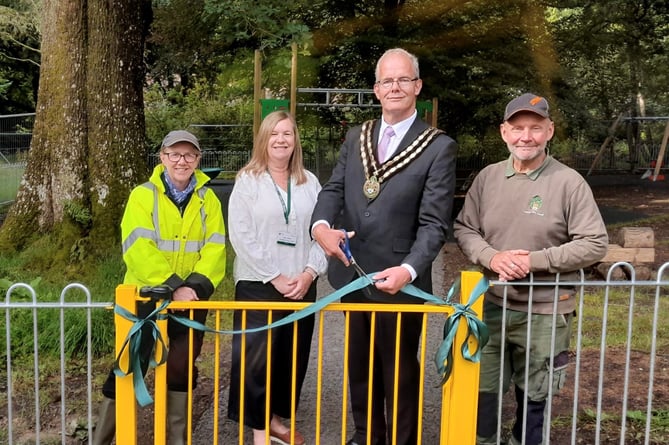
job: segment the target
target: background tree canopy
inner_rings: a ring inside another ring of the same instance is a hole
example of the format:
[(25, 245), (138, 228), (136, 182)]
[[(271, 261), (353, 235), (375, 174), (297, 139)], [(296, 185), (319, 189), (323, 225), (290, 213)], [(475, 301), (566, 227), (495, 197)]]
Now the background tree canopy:
[[(621, 111), (631, 116), (668, 114), (669, 93), (666, 67), (669, 30), (669, 7), (666, 2), (610, 0), (561, 2), (518, 0), (495, 1), (391, 0), (382, 1), (310, 0), (282, 1), (154, 0), (152, 24), (145, 51), (147, 90), (147, 105), (161, 117), (172, 116), (154, 131), (150, 119), (147, 124), (150, 139), (155, 142), (165, 129), (180, 122), (248, 122), (252, 97), (253, 50), (260, 49), (264, 57), (264, 87), (274, 95), (288, 97), (290, 44), (297, 41), (300, 51), (298, 86), (308, 87), (370, 88), (374, 82), (374, 61), (385, 50), (399, 45), (419, 55), (424, 99), (435, 97), (440, 101), (439, 125), (451, 134), (482, 137), (497, 125), (504, 102), (520, 91), (533, 91), (548, 97), (555, 108), (562, 138), (581, 134), (594, 141), (602, 141), (611, 122)], [(0, 94), (3, 99), (0, 114), (34, 109), (35, 99), (39, 33), (35, 21), (37, 4), (23, 0), (6, 0), (0, 10)]]
[(0, 114), (25, 113), (34, 112), (35, 108), (39, 73), (39, 36), (37, 18), (31, 4), (19, 0), (7, 2), (0, 1)]
[[(386, 49), (399, 45), (417, 54), (421, 62), (421, 76), (424, 80), (423, 98), (438, 97), (440, 104), (440, 126), (456, 136), (461, 134), (484, 135), (500, 120), (500, 108), (512, 95), (529, 90), (547, 96), (558, 112), (556, 116), (564, 138), (582, 132), (595, 141), (602, 140), (610, 123), (621, 111), (632, 116), (666, 114), (668, 101), (666, 65), (669, 28), (669, 7), (664, 2), (590, 1), (551, 2), (547, 1), (366, 1), (352, 2), (335, 0), (282, 2), (241, 0), (231, 2), (205, 1), (194, 12), (192, 2), (176, 1), (157, 8), (151, 41), (158, 44), (164, 60), (178, 60), (191, 43), (202, 50), (187, 53), (199, 62), (191, 71), (166, 70), (159, 73), (164, 79), (178, 71), (181, 79), (200, 79), (220, 95), (228, 86), (217, 81), (233, 82), (229, 74), (245, 64), (250, 69), (249, 60), (254, 49), (261, 49), (266, 58), (264, 86), (275, 93), (287, 92), (289, 78), (287, 49), (292, 41), (299, 42), (301, 55), (298, 85), (304, 87), (370, 88), (374, 80), (374, 61)], [(190, 3), (190, 15), (199, 17), (197, 25), (178, 39), (163, 38), (182, 28), (184, 14), (159, 12), (179, 7), (179, 3)], [(195, 82), (185, 80), (180, 87), (195, 88)], [(247, 98), (252, 91), (247, 83)], [(641, 98), (646, 109), (639, 108)]]
[[(437, 0), (295, 0), (291, 2), (276, 0), (123, 0), (115, 11), (105, 13), (99, 0), (0, 0), (0, 115), (37, 110), (41, 98), (46, 121), (37, 116), (35, 137), (46, 147), (57, 152), (64, 140), (44, 137), (66, 123), (77, 122), (79, 127), (59, 129), (60, 135), (75, 134), (81, 146), (70, 148), (80, 154), (80, 165), (102, 165), (103, 179), (94, 178), (96, 190), (114, 189), (114, 179), (127, 173), (129, 160), (141, 163), (147, 147), (155, 150), (166, 131), (194, 124), (251, 124), (253, 116), (254, 51), (262, 52), (262, 85), (268, 97), (289, 98), (292, 43), (299, 47), (297, 87), (372, 88), (376, 60), (387, 48), (403, 47), (419, 56), (424, 83), (422, 99), (439, 99), (438, 126), (459, 141), (462, 155), (482, 156), (489, 151), (505, 151), (499, 142), (498, 127), (505, 102), (521, 92), (531, 91), (549, 98), (558, 130), (553, 149), (575, 152), (583, 146), (598, 146), (607, 137), (607, 130), (617, 116), (669, 116), (669, 81), (666, 67), (669, 61), (669, 4), (660, 1), (572, 0), (559, 2), (544, 0), (451, 1)], [(55, 39), (80, 44), (81, 56), (88, 69), (81, 72), (81, 97), (87, 108), (68, 121), (45, 102), (76, 65), (59, 62), (49, 65), (49, 76), (40, 80), (40, 97), (36, 99), (38, 73), (49, 55), (39, 52), (59, 49)], [(98, 197), (87, 195), (92, 177), (85, 175), (77, 180), (77, 204), (94, 220), (77, 230), (77, 236), (90, 236), (89, 227), (98, 227), (96, 215), (105, 215), (103, 225), (118, 220), (122, 207), (116, 197), (114, 209), (99, 205)], [(82, 18), (83, 28), (47, 26), (65, 8), (96, 13)], [(104, 153), (109, 159), (91, 159), (95, 146), (109, 144), (106, 138), (123, 136), (123, 149)], [(297, 113), (300, 125), (343, 118), (327, 108), (315, 114)], [(47, 225), (41, 216), (39, 228), (54, 227), (66, 206), (56, 199)], [(648, 133), (642, 125), (628, 126), (628, 141), (640, 140)], [(31, 173), (44, 184), (53, 183), (55, 172)], [(126, 108), (104, 105), (115, 104), (121, 89), (128, 95)], [(145, 126), (133, 119), (130, 131), (124, 114), (144, 116)], [(102, 36), (95, 21), (109, 22), (109, 35)], [(124, 86), (105, 73), (114, 68)], [(116, 196), (124, 196), (130, 183), (126, 180)], [(131, 59), (132, 73), (118, 64)], [(144, 133), (146, 143), (131, 136)], [(41, 152), (42, 164), (51, 157)], [(136, 64), (138, 54), (145, 64)]]

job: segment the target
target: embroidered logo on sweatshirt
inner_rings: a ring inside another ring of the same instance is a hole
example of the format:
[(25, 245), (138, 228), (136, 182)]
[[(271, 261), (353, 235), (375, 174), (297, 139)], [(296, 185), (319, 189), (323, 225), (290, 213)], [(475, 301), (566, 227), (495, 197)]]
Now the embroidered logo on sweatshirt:
[(524, 213), (529, 214), (535, 214), (539, 216), (545, 216), (543, 215), (545, 214), (540, 211), (543, 204), (542, 198), (540, 196), (536, 195), (530, 199), (528, 205), (528, 210), (525, 210)]

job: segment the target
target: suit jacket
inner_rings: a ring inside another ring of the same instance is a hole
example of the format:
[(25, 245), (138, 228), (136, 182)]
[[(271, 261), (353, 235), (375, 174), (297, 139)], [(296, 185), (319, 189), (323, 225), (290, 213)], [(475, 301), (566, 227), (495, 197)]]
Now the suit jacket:
[[(366, 179), (361, 160), (360, 149), (361, 125), (348, 131), (331, 177), (319, 194), (311, 222), (326, 219), (333, 227), (356, 231), (356, 235), (350, 241), (351, 252), (359, 265), (368, 273), (377, 272), (389, 267), (407, 263), (415, 269), (417, 276), (413, 284), (428, 292), (432, 292), (431, 265), (446, 239), (452, 211), (455, 183), (455, 161), (457, 146), (454, 140), (443, 134), (435, 138), (418, 157), (402, 170), (382, 183), (378, 196), (371, 201), (363, 193), (363, 185)], [(357, 278), (353, 267), (347, 267), (334, 257), (329, 263), (328, 276), (330, 283), (337, 289)], [(393, 156), (397, 155), (430, 126), (417, 118), (401, 142)], [(373, 294), (371, 298), (378, 301), (398, 302), (416, 302), (416, 298), (403, 294), (392, 296), (370, 287)], [(377, 121), (373, 139), (375, 154), (380, 125)]]

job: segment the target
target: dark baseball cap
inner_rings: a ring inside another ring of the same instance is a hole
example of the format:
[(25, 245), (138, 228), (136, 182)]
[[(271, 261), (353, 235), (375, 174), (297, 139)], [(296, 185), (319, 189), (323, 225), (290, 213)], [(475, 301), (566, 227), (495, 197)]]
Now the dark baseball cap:
[(170, 147), (175, 144), (181, 142), (186, 142), (191, 143), (198, 151), (202, 151), (201, 150), (197, 137), (191, 133), (185, 130), (175, 130), (168, 133), (163, 140), (162, 145), (163, 148)]
[(549, 118), (549, 105), (545, 98), (531, 93), (526, 93), (512, 100), (507, 104), (504, 115), (504, 121), (508, 120), (518, 112), (525, 111), (534, 113), (544, 118)]

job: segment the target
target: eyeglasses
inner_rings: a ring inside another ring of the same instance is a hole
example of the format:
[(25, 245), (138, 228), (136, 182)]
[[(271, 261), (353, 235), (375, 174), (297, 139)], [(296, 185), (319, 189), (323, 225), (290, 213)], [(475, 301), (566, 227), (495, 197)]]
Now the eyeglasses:
[(397, 82), (400, 88), (407, 88), (410, 84), (418, 79), (417, 77), (415, 78), (401, 77), (397, 79), (388, 78), (375, 82), (385, 89), (390, 89), (395, 82)]
[(196, 161), (200, 156), (199, 154), (191, 153), (182, 154), (175, 152), (163, 152), (167, 157), (169, 161), (174, 162), (179, 162), (183, 158), (187, 163), (191, 163)]

